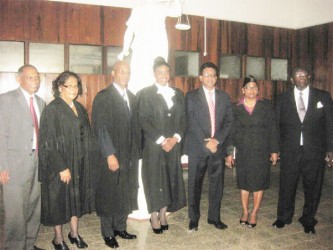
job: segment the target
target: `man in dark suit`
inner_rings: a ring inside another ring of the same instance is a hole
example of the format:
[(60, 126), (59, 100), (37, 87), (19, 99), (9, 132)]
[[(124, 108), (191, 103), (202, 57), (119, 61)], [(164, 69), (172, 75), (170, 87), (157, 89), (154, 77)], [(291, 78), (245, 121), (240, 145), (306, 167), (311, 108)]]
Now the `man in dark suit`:
[(38, 90), (40, 85), (40, 78), (37, 69), (31, 65), (24, 65), (18, 71), (17, 80), (21, 86), (15, 90), (0, 95), (0, 182), (3, 186), (3, 196), (5, 216), (5, 230), (4, 249), (9, 250), (22, 250), (39, 249), (34, 244), (36, 240), (40, 224), (40, 183), (38, 182), (37, 153), (38, 123), (41, 112), (45, 106), (45, 102), (35, 94)]
[(208, 223), (213, 225), (219, 229), (225, 229), (228, 227), (221, 221), (220, 214), (221, 202), (223, 194), (224, 170), (224, 158), (226, 155), (225, 141), (232, 125), (232, 109), (229, 96), (225, 92), (215, 89), (215, 85), (217, 81), (218, 70), (216, 65), (210, 62), (206, 62), (200, 68), (200, 80), (203, 86), (188, 93), (186, 97), (187, 117), (187, 128), (184, 148), (184, 152), (188, 157), (188, 171), (189, 175), (188, 180), (188, 201), (190, 222), (189, 229), (197, 230), (200, 216), (200, 204), (204, 175), (208, 169), (209, 187), (209, 198)]
[(130, 78), (130, 67), (126, 62), (120, 61), (115, 64), (112, 73), (114, 82), (110, 86), (98, 93), (93, 102), (92, 115), (92, 125), (94, 132), (97, 137), (101, 155), (99, 163), (100, 173), (100, 177), (97, 185), (96, 198), (96, 211), (101, 221), (101, 229), (105, 244), (111, 248), (116, 248), (119, 246), (115, 237), (118, 236), (124, 239), (135, 239), (136, 235), (129, 234), (126, 230), (126, 221), (129, 214), (134, 210), (138, 209), (137, 201), (138, 181), (138, 166), (140, 142), (140, 132), (138, 124), (137, 111), (137, 102), (136, 98), (127, 88), (128, 82)]
[(320, 198), (324, 174), (325, 158), (332, 164), (333, 156), (333, 106), (330, 94), (325, 91), (313, 88), (309, 86), (311, 77), (308, 71), (303, 68), (298, 67), (293, 70), (291, 80), (295, 87), (291, 90), (284, 93), (277, 99), (276, 106), (277, 123), (280, 135), (281, 155), (280, 187), (277, 214), (277, 219), (272, 225), (277, 228), (283, 228), (286, 224), (290, 224), (294, 215), (295, 205), (295, 198), (299, 177), (302, 176), (304, 196), (304, 203), (303, 212), (299, 220), (303, 227), (305, 233), (315, 233), (315, 226), (317, 222), (315, 218)]

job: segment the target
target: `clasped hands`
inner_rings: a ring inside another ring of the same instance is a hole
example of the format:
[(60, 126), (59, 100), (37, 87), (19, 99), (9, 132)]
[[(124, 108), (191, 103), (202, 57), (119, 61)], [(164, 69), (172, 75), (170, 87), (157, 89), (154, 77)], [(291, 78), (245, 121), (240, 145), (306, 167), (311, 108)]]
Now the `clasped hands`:
[(162, 145), (162, 149), (167, 152), (170, 152), (176, 144), (178, 141), (179, 140), (175, 137), (169, 137), (171, 138), (166, 138), (161, 145)]
[(216, 153), (217, 152), (217, 148), (219, 143), (216, 139), (212, 138), (207, 138), (203, 140), (207, 143), (206, 144), (205, 147), (213, 153)]

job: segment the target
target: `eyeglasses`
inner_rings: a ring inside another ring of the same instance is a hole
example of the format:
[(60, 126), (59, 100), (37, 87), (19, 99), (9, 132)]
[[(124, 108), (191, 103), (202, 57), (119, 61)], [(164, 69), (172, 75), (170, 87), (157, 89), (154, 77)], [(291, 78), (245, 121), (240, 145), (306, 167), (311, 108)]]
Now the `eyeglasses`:
[(296, 73), (295, 76), (295, 77), (299, 77), (297, 78), (301, 77), (305, 77), (309, 74), (304, 72), (298, 72), (300, 73)]
[(78, 85), (61, 85), (64, 87), (69, 89), (76, 90), (79, 88)]
[(216, 74), (206, 74), (208, 73), (202, 75), (205, 77), (210, 77), (214, 78), (217, 77)]
[(244, 87), (244, 89), (249, 90), (258, 90), (258, 88), (259, 87), (255, 86), (250, 87), (252, 86), (248, 86)]

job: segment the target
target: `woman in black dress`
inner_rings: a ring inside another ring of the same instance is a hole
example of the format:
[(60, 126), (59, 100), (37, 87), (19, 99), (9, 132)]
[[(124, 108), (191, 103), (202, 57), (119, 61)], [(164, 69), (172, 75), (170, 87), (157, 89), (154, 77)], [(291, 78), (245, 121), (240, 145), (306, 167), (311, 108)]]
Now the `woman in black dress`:
[[(232, 130), (229, 137), (229, 148), (236, 147), (236, 157), (237, 185), (240, 190), (241, 200), (243, 211), (240, 221), (240, 225), (247, 225), (250, 227), (255, 227), (257, 222), (257, 217), (264, 191), (269, 188), (270, 182), (270, 160), (274, 166), (278, 158), (278, 140), (274, 112), (268, 101), (258, 99), (258, 85), (256, 80), (253, 76), (249, 75), (244, 80), (242, 91), (244, 96), (233, 109), (234, 123)], [(254, 201), (252, 213), (249, 215), (248, 205), (250, 193), (253, 193)], [(233, 156), (229, 155), (226, 160), (226, 165), (230, 167), (234, 164)]]
[(42, 184), (42, 211), (41, 222), (47, 226), (54, 226), (55, 236), (52, 242), (55, 249), (69, 249), (64, 240), (62, 229), (62, 225), (70, 222), (70, 231), (68, 235), (70, 242), (80, 248), (89, 247), (80, 236), (78, 230), (78, 221), (81, 216), (92, 211), (94, 202), (91, 177), (90, 158), (91, 141), (90, 134), (90, 127), (87, 113), (83, 105), (76, 101), (77, 96), (82, 94), (82, 86), (81, 81), (78, 75), (72, 72), (67, 71), (60, 74), (53, 82), (53, 91), (55, 99), (45, 108), (41, 116), (40, 122), (39, 143), (39, 179)]
[(142, 177), (148, 210), (151, 215), (151, 224), (154, 232), (158, 234), (168, 229), (166, 214), (167, 211), (173, 212), (183, 208), (186, 204), (184, 184), (180, 159), (181, 157), (181, 146), (180, 142), (183, 137), (186, 125), (185, 120), (185, 102), (183, 94), (179, 89), (169, 87), (170, 71), (170, 67), (163, 58), (159, 57), (155, 59), (153, 68), (156, 81), (153, 85), (145, 88), (138, 93), (139, 103), (139, 123), (142, 129), (144, 143), (142, 157)]

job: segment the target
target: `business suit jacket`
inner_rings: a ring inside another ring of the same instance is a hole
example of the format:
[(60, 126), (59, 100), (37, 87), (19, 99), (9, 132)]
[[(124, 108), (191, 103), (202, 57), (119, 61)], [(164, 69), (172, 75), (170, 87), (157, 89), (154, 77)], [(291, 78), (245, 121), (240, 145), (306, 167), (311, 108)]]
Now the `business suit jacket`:
[[(6, 217), (5, 226), (5, 236), (4, 249), (31, 249), (36, 240), (40, 223), (40, 185), (37, 177), (37, 160), (36, 153), (32, 151), (32, 146), (34, 131), (34, 126), (29, 106), (23, 94), (22, 90), (19, 88), (1, 95), (0, 96), (0, 171), (9, 171), (9, 182), (3, 186), (3, 198)], [(36, 95), (35, 95), (36, 101), (41, 114), (46, 103)]]
[[(33, 174), (36, 166), (31, 165), (30, 157), (32, 152), (32, 145), (34, 129), (34, 125), (28, 104), (20, 88), (0, 95), (0, 171), (9, 170), (10, 182), (19, 185), (21, 185), (31, 180)], [(35, 95), (40, 114), (42, 113), (45, 103), (41, 98)]]
[(187, 129), (185, 138), (184, 153), (188, 155), (189, 161), (188, 192), (188, 200), (189, 216), (191, 221), (197, 223), (200, 217), (200, 200), (202, 189), (202, 182), (208, 167), (209, 189), (209, 198), (208, 219), (216, 222), (220, 221), (220, 210), (223, 193), (224, 169), (223, 159), (226, 154), (226, 139), (231, 128), (232, 122), (232, 108), (229, 96), (224, 92), (219, 90), (215, 90), (215, 129), (214, 138), (219, 141), (217, 152), (211, 153), (206, 147), (206, 142), (203, 140), (211, 137), (211, 123), (208, 103), (206, 99), (203, 87), (201, 87), (187, 94), (186, 100), (187, 114)]
[(280, 136), (281, 152), (282, 155), (290, 153), (297, 151), (300, 145), (301, 131), (303, 135), (303, 146), (306, 153), (307, 154), (313, 155), (323, 159), (326, 152), (333, 152), (333, 115), (332, 100), (328, 92), (310, 87), (308, 105), (306, 114), (303, 123), (300, 120), (298, 113), (293, 90), (287, 91), (278, 97), (276, 105), (276, 112), (279, 132)]
[[(211, 126), (209, 109), (203, 88), (201, 87), (188, 93), (186, 97), (187, 117), (187, 128), (184, 147), (184, 153), (191, 157), (199, 154), (210, 155), (211, 153), (207, 148), (206, 150), (204, 139), (211, 137)], [(226, 156), (226, 148), (225, 141), (231, 128), (232, 120), (232, 108), (229, 96), (224, 92), (220, 90), (215, 90), (215, 131), (214, 138), (219, 140), (218, 151), (214, 154), (222, 159)]]
[[(286, 223), (291, 223), (294, 214), (296, 190), (299, 176), (302, 175), (304, 196), (305, 198), (302, 216), (299, 221), (305, 226), (312, 226), (316, 223), (314, 218), (319, 204), (324, 174), (324, 161), (326, 152), (332, 152), (333, 148), (333, 106), (331, 97), (327, 92), (310, 87), (309, 92), (308, 107), (303, 122), (299, 118), (293, 90), (288, 91), (279, 96), (276, 105), (277, 125), (280, 137), (281, 166), (280, 177), (280, 184), (278, 208), (278, 219)], [(303, 146), (300, 148), (300, 138), (302, 132), (303, 138)]]

